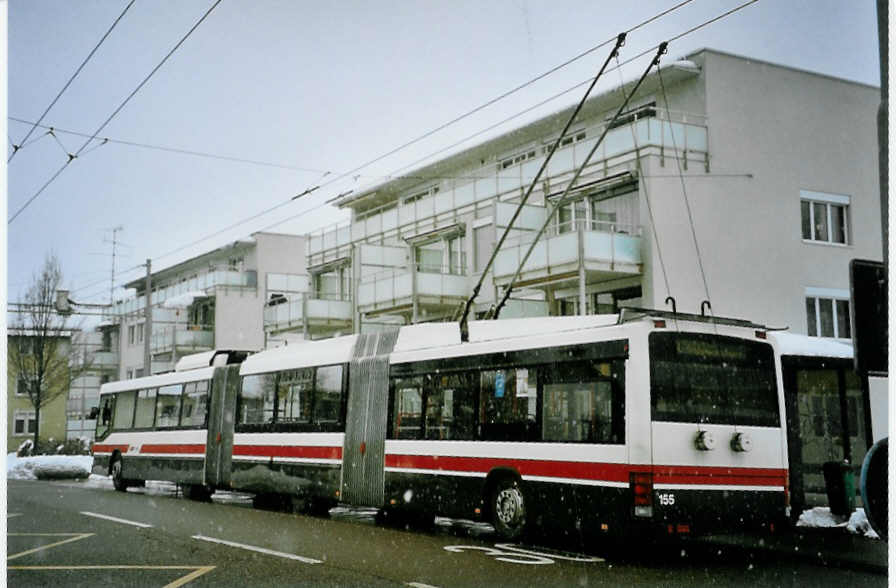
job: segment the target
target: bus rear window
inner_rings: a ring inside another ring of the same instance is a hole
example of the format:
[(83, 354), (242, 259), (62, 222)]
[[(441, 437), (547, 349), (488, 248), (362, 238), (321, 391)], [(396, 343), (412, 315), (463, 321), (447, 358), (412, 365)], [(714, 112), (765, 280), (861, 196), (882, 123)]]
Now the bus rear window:
[(649, 338), (652, 420), (657, 421), (780, 427), (780, 421), (772, 347), (765, 343), (707, 334), (685, 333), (652, 333)]

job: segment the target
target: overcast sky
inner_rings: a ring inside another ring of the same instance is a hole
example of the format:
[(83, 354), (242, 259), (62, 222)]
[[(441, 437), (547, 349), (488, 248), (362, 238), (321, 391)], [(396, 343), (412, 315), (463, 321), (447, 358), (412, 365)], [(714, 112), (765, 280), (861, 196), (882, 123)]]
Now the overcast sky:
[[(593, 76), (609, 50), (607, 46), (449, 128), (335, 182), (339, 175), (380, 156), (675, 5), (677, 0), (626, 2), (554, 0), (340, 1), (224, 0), (98, 136), (104, 138), (275, 164), (279, 167), (183, 154), (111, 142), (85, 150), (8, 227), (8, 297), (17, 302), (50, 250), (59, 256), (72, 298), (79, 302), (109, 302), (112, 228), (119, 225), (115, 286), (140, 276), (147, 257), (158, 270), (262, 230), (302, 234), (347, 218), (347, 213), (320, 204), (342, 192), (370, 185), (414, 162)], [(10, 217), (42, 187), (86, 140), (63, 131), (93, 134), (215, 1), (211, 0), (137, 0), (43, 122), (60, 130), (54, 136), (39, 128), (9, 164), (7, 203)], [(879, 86), (875, 0), (762, 0), (671, 44), (666, 62), (706, 47)], [(8, 10), (8, 116), (35, 122), (126, 6), (127, 1), (10, 0)], [(695, 0), (631, 34), (619, 57), (626, 59), (743, 3), (730, 1)], [(504, 132), (579, 100), (579, 89), (490, 133)], [(321, 189), (195, 245), (189, 245), (277, 205), (318, 184)], [(9, 120), (7, 150), (21, 142), (31, 125)], [(638, 76), (646, 64), (643, 59), (622, 67), (625, 80)], [(612, 71), (598, 88), (619, 84), (619, 75)]]

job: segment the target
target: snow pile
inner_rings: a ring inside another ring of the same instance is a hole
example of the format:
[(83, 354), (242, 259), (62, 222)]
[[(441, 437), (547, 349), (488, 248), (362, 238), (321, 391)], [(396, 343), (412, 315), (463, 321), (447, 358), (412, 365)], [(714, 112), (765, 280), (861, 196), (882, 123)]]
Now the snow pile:
[(93, 462), (93, 456), (69, 456), (61, 455), (39, 456), (20, 458), (14, 453), (8, 453), (7, 458), (7, 478), (21, 480), (87, 478), (90, 474)]
[(876, 539), (880, 538), (876, 532), (871, 527), (863, 508), (858, 508), (851, 516), (847, 525), (847, 530), (855, 534), (859, 534), (869, 538)]
[(818, 528), (846, 528), (850, 533), (862, 535), (869, 538), (879, 539), (878, 535), (871, 527), (868, 521), (863, 508), (857, 508), (852, 514), (848, 521), (843, 520), (842, 517), (836, 517), (831, 514), (829, 507), (816, 507), (802, 512), (796, 525), (797, 527)]

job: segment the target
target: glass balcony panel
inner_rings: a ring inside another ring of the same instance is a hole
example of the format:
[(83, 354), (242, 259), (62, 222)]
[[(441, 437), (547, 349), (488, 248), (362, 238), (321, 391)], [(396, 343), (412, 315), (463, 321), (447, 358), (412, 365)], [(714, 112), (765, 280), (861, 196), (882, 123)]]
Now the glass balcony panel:
[(497, 190), (497, 185), (495, 177), (496, 176), (491, 175), (475, 180), (475, 196), (477, 201), (479, 201), (494, 197)]
[(499, 171), (497, 175), (498, 179), (498, 192), (502, 194), (519, 188), (521, 184), (520, 175), (521, 166), (517, 165), (513, 165)]
[(529, 160), (522, 164), (521, 169), (521, 185), (528, 189), (529, 184), (533, 181), (545, 158), (544, 156)]
[(707, 131), (706, 127), (703, 127), (691, 125), (686, 125), (686, 131), (687, 149), (690, 150), (706, 152), (708, 150), (707, 145)]
[(652, 118), (648, 120), (648, 140), (654, 145), (661, 145), (663, 133), (662, 128), (663, 123), (659, 119)]
[(680, 149), (684, 149), (685, 144), (684, 129), (684, 125), (680, 123), (665, 121), (663, 125), (663, 138), (664, 146)]
[(398, 226), (398, 211), (397, 207), (388, 210), (383, 212), (381, 216), (382, 220), (382, 230), (386, 231), (394, 229)]
[(355, 222), (350, 225), (351, 235), (352, 241), (360, 241), (364, 239), (366, 235), (365, 230), (365, 225), (363, 221)]
[(571, 171), (574, 167), (574, 150), (569, 147), (558, 148), (548, 164), (548, 173), (551, 177), (557, 175)]
[(415, 219), (415, 207), (413, 203), (400, 205), (398, 209), (399, 213), (399, 221), (400, 225), (406, 225), (412, 223)]
[(434, 202), (435, 213), (439, 213), (449, 211), (453, 209), (452, 193), (449, 191), (435, 193)]
[(626, 126), (615, 128), (608, 132), (604, 140), (606, 157), (610, 157), (634, 149), (634, 144), (631, 128), (627, 125)]
[(635, 133), (636, 133), (638, 148), (649, 144), (650, 139), (649, 126), (650, 119), (640, 119), (635, 126)]
[(454, 189), (454, 198), (455, 206), (460, 207), (472, 203), (474, 200), (474, 182), (467, 182), (464, 184), (459, 186)]
[(351, 238), (350, 227), (347, 225), (345, 225), (337, 228), (337, 245), (346, 245), (351, 242)]

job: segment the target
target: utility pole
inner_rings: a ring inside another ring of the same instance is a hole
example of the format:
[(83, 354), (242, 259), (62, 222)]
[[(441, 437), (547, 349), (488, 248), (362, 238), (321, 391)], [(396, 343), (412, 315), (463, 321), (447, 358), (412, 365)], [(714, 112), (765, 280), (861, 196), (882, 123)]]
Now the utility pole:
[(117, 233), (124, 228), (120, 225), (112, 229), (112, 259), (110, 283), (110, 299), (109, 303), (111, 307), (114, 303), (113, 292), (114, 294), (115, 268), (115, 263), (117, 240)]
[(146, 263), (145, 303), (144, 346), (144, 375), (151, 375), (151, 350), (150, 341), (152, 333), (152, 313), (151, 294), (152, 290), (151, 275), (151, 260), (147, 258)]

